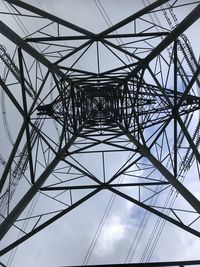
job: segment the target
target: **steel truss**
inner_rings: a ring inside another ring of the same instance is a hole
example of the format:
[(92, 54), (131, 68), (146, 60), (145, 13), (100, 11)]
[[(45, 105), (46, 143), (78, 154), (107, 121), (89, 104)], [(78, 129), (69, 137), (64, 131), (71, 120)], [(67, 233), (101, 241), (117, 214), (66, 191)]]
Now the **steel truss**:
[[(3, 255), (99, 193), (106, 190), (167, 221), (200, 238), (200, 230), (198, 226), (200, 215), (200, 203), (195, 193), (182, 182), (193, 162), (197, 165), (196, 176), (198, 176), (200, 157), (198, 146), (200, 142), (199, 123), (192, 115), (199, 113), (200, 101), (198, 93), (200, 67), (186, 38), (184, 33), (200, 16), (200, 5), (193, 1), (189, 2), (193, 9), (181, 22), (170, 28), (156, 24), (149, 20), (149, 15), (171, 12), (183, 4), (176, 1), (158, 0), (98, 34), (86, 30), (24, 2), (16, 0), (6, 0), (15, 11), (14, 16), (24, 18), (29, 17), (39, 22), (37, 29), (23, 38), (1, 20), (0, 23), (0, 33), (17, 47), (13, 59), (2, 45), (0, 56), (7, 70), (6, 76), (0, 78), (0, 85), (4, 93), (20, 116), (21, 126), (8, 159), (2, 161), (5, 166), (0, 182), (1, 196), (0, 200), (1, 214), (0, 236), (2, 240), (14, 228), (21, 233), (20, 237), (5, 246), (0, 252)], [(61, 206), (58, 211), (44, 205), (42, 213), (29, 214), (28, 209), (38, 194), (46, 200), (55, 201)], [(113, 174), (109, 176), (106, 164), (109, 155), (130, 155)], [(95, 173), (79, 158), (80, 154), (84, 158), (92, 154), (102, 167), (100, 173)], [(176, 208), (174, 199), (169, 206), (157, 200), (166, 198), (167, 194), (181, 197), (184, 208)], [(93, 71), (88, 68), (79, 68), (78, 64), (92, 49), (94, 58), (88, 58), (88, 64), (92, 64)], [(165, 263), (146, 263), (142, 266), (184, 266), (193, 262)], [(21, 189), (21, 198), (17, 202), (13, 201), (16, 189), (20, 187), (23, 179), (27, 181), (27, 186)], [(111, 57), (118, 61), (116, 68), (106, 67), (106, 61)], [(23, 229), (23, 222), (30, 222), (29, 230)], [(188, 65), (187, 53), (190, 53), (192, 63)], [(141, 264), (127, 264), (127, 266), (141, 266)], [(134, 30), (129, 30), (130, 23), (134, 25)], [(14, 93), (12, 89), (13, 84), (18, 88)], [(184, 215), (191, 214), (191, 221)], [(64, 194), (65, 202), (59, 197)], [(12, 75), (13, 82), (8, 81)], [(192, 123), (198, 126), (194, 129)]]

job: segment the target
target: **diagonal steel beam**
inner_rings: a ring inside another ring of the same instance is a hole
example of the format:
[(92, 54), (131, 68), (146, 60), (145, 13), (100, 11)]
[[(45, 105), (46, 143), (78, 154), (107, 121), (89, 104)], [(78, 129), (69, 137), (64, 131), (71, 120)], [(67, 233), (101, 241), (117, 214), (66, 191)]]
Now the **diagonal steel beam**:
[(173, 176), (165, 166), (163, 166), (161, 162), (160, 162), (151, 154), (150, 149), (142, 144), (132, 136), (132, 134), (124, 128), (121, 124), (117, 123), (121, 130), (125, 132), (127, 136), (139, 149), (139, 153), (143, 156), (147, 158), (157, 169), (166, 179), (166, 180), (170, 182), (173, 187), (178, 191), (191, 206), (200, 214), (200, 203), (198, 199), (182, 184)]
[(18, 149), (20, 143), (23, 135), (25, 131), (26, 127), (26, 123), (24, 121), (23, 123), (17, 137), (15, 141), (15, 143), (11, 152), (5, 168), (0, 180), (0, 194), (2, 190), (7, 178), (7, 176), (9, 172), (14, 159)]
[[(200, 65), (199, 65), (190, 81), (189, 82), (185, 90), (181, 95), (179, 101), (177, 100), (176, 110), (175, 111), (174, 116), (181, 127), (182, 130), (187, 140), (190, 145), (191, 149), (192, 149), (194, 154), (199, 162), (200, 162), (200, 154), (196, 146), (189, 133), (187, 128), (182, 120), (180, 115), (181, 115), (178, 111), (178, 110), (181, 106), (181, 105), (188, 95), (194, 84), (196, 80), (200, 74)], [(151, 69), (148, 66), (149, 71), (151, 74), (153, 78), (160, 88), (160, 89), (163, 93), (163, 95), (168, 103), (170, 108), (174, 111), (174, 107), (169, 97), (163, 89), (156, 77), (154, 75)]]
[[(121, 175), (127, 170), (134, 165), (142, 158), (145, 156), (140, 154), (140, 156), (132, 162), (131, 163), (127, 165), (128, 162), (125, 163), (111, 178), (108, 182), (109, 184), (115, 180), (115, 179)], [(171, 119), (170, 117), (166, 122), (164, 126), (162, 128), (160, 132), (159, 132), (154, 140), (155, 143), (158, 138), (159, 138), (161, 134), (165, 129), (168, 125)], [(150, 147), (152, 147), (153, 144), (152, 143)], [(139, 153), (139, 148), (137, 150)]]
[(58, 163), (66, 157), (67, 152), (78, 136), (79, 133), (85, 125), (83, 124), (81, 128), (79, 128), (77, 132), (73, 135), (69, 141), (61, 150), (55, 157), (36, 181), (18, 203), (8, 216), (3, 222), (0, 226), (0, 240), (2, 239), (12, 226), (15, 221), (20, 215), (30, 202), (40, 189), (41, 187), (58, 164)]
[(28, 151), (28, 156), (29, 166), (30, 170), (31, 182), (34, 183), (34, 174), (33, 161), (32, 152), (30, 135), (29, 122), (28, 108), (26, 94), (25, 86), (25, 82), (23, 62), (23, 57), (20, 47), (18, 50), (19, 66), (21, 81), (22, 99), (23, 105), (23, 109), (25, 114), (24, 119), (24, 121), (26, 125), (26, 135)]
[(90, 38), (94, 38), (95, 36), (95, 34), (74, 24), (60, 18), (45, 11), (31, 5), (25, 2), (17, 0), (4, 0), (9, 3), (10, 3), (27, 10), (41, 16), (41, 18), (45, 18), (50, 20), (61, 25), (73, 30), (77, 32), (85, 35)]
[(157, 0), (157, 1), (142, 9), (125, 19), (121, 21), (109, 28), (102, 32), (98, 34), (95, 34), (89, 31), (69, 22), (51, 14), (33, 6), (22, 1), (16, 0), (4, 0), (8, 2), (15, 5), (30, 11), (31, 12), (55, 22), (61, 25), (76, 31), (83, 34), (89, 38), (95, 40), (99, 40), (109, 34), (126, 25), (136, 19), (144, 15), (158, 7), (165, 3), (166, 3), (170, 0)]
[(190, 135), (187, 128), (179, 115), (178, 113), (176, 118), (186, 138), (191, 148), (192, 149), (195, 156), (199, 163), (200, 163), (200, 154), (198, 149)]
[(91, 198), (93, 196), (97, 194), (103, 188), (99, 187), (88, 194), (69, 207), (65, 209), (56, 215), (28, 233), (14, 242), (9, 245), (1, 250), (0, 252), (0, 256), (4, 255), (5, 254), (28, 239), (30, 238), (45, 228), (65, 215), (71, 211), (76, 208), (84, 202)]
[(125, 80), (125, 81), (130, 79), (133, 75), (135, 75), (142, 69), (148, 66), (148, 64), (174, 41), (186, 30), (197, 20), (199, 19), (200, 15), (200, 4), (195, 8), (190, 12), (190, 13), (180, 24), (160, 42), (145, 58), (140, 61), (133, 71), (128, 74)]
[[(0, 194), (2, 190), (8, 174), (10, 170), (12, 163), (16, 155), (17, 151), (17, 150), (22, 139), (22, 137), (26, 128), (26, 122), (23, 122), (23, 123), (20, 130), (18, 135), (15, 141), (15, 143), (12, 150), (10, 155), (3, 173), (0, 180)], [(49, 72), (47, 72), (41, 85), (31, 106), (29, 111), (29, 115), (33, 110), (36, 103), (38, 99), (42, 89), (45, 83), (48, 76), (49, 76)], [(7, 95), (11, 94), (9, 88), (5, 87), (6, 86), (4, 82), (0, 79), (0, 83), (2, 81), (4, 85), (4, 88), (9, 94)], [(24, 113), (21, 107), (20, 108), (23, 113), (22, 115), (24, 116)], [(34, 124), (31, 125), (34, 126)]]
[(193, 75), (193, 76), (189, 82), (184, 92), (183, 93), (183, 94), (177, 105), (177, 110), (180, 107), (184, 100), (187, 96), (194, 85), (194, 84), (197, 80), (200, 74), (200, 65), (199, 63), (198, 67)]
[(71, 84), (73, 83), (70, 78), (55, 65), (52, 63), (39, 52), (30, 45), (27, 43), (18, 35), (4, 23), (1, 20), (0, 22), (0, 33), (2, 34), (12, 42), (14, 43), (26, 52), (35, 59), (41, 63), (45, 66), (51, 71), (55, 73), (60, 77), (67, 81)]
[(200, 232), (197, 231), (184, 224), (180, 222), (157, 210), (141, 202), (126, 194), (112, 187), (108, 186), (108, 190), (131, 202), (144, 209), (156, 215), (169, 222), (170, 222), (186, 231), (198, 237), (200, 237)]
[(24, 111), (14, 96), (11, 92), (8, 87), (2, 79), (0, 76), (0, 85), (10, 99), (11, 101), (22, 116), (25, 117), (25, 115)]
[(166, 3), (170, 0), (158, 0), (153, 3), (142, 9), (132, 15), (121, 21), (112, 26), (104, 31), (103, 31), (98, 35), (98, 39), (106, 37), (106, 35), (107, 35), (115, 31), (131, 22), (153, 10), (158, 7), (165, 3)]

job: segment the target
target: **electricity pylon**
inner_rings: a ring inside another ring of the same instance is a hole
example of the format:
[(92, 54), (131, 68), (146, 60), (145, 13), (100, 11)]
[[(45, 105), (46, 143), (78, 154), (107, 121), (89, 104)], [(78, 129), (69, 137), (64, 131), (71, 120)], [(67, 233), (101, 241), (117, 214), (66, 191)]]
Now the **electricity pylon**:
[[(1, 198), (1, 215), (0, 236), (2, 240), (15, 227), (22, 235), (1, 249), (0, 256), (5, 254), (100, 192), (108, 191), (161, 218), (200, 238), (199, 220), (200, 206), (198, 195), (189, 186), (184, 185), (183, 181), (191, 167), (195, 164), (194, 176), (198, 177), (200, 158), (198, 147), (200, 141), (198, 113), (200, 108), (199, 87), (200, 67), (194, 55), (191, 45), (184, 33), (200, 16), (200, 6), (193, 1), (187, 4), (177, 1), (158, 0), (141, 9), (132, 15), (98, 34), (91, 32), (24, 2), (16, 0), (6, 0), (15, 11), (12, 15), (24, 19), (30, 18), (36, 22), (32, 31), (23, 38), (4, 22), (0, 21), (0, 32), (16, 49), (13, 57), (2, 44), (0, 57), (5, 67), (4, 74), (0, 79), (0, 85), (10, 104), (19, 115), (21, 125), (9, 156), (5, 161), (1, 156), (2, 165), (5, 166), (0, 182)], [(188, 5), (193, 8), (179, 24), (176, 20), (175, 10)], [(37, 208), (38, 202), (30, 213), (30, 208), (39, 194), (46, 203), (53, 201), (59, 203), (59, 209), (54, 209), (51, 205), (45, 204)], [(190, 262), (146, 264), (148, 266), (180, 266), (200, 263)], [(112, 156), (115, 164), (119, 166), (114, 173), (108, 174)], [(162, 25), (152, 19), (155, 14), (166, 19), (166, 24)], [(97, 172), (89, 168), (93, 163), (89, 154), (99, 167)], [(182, 207), (176, 207), (176, 197), (181, 198)], [(173, 197), (169, 204), (164, 201), (169, 195)], [(22, 228), (26, 221), (29, 225), (28, 230)], [(186, 212), (191, 215), (191, 220), (185, 217)]]

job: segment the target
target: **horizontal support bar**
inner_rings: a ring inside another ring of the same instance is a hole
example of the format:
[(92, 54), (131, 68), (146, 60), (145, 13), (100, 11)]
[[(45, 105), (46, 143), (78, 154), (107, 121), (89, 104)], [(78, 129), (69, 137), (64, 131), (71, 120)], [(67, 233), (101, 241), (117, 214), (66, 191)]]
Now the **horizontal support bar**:
[[(45, 187), (41, 188), (41, 191), (46, 191), (63, 190), (69, 190), (86, 189), (91, 189), (96, 188), (107, 189), (107, 183), (100, 185), (89, 185), (71, 186), (58, 186), (52, 187), (54, 186)], [(123, 187), (140, 186), (148, 186), (163, 185), (167, 185), (171, 184), (168, 182), (164, 182), (165, 181), (161, 182), (154, 182), (134, 183), (116, 184), (109, 184), (110, 187)]]
[[(180, 267), (194, 265), (199, 265), (200, 267), (200, 260), (193, 260), (189, 261), (182, 261), (164, 262), (160, 262), (142, 263), (136, 263), (118, 264), (113, 264), (95, 265), (89, 265), (89, 267), (123, 267), (121, 266), (128, 267), (156, 267), (173, 266), (178, 266)], [(81, 266), (71, 266), (70, 264), (70, 267), (83, 267)], [(67, 265), (65, 266), (60, 266), (63, 267), (68, 267)]]
[[(28, 42), (47, 42), (56, 41), (60, 41), (85, 40), (90, 39), (89, 37), (80, 35), (74, 35), (70, 36), (59, 36), (53, 37), (55, 36), (49, 37), (40, 37), (26, 38), (25, 41)], [(137, 33), (119, 34), (115, 34), (106, 36), (105, 39), (116, 38), (124, 38), (139, 37), (143, 37), (160, 36), (167, 35), (170, 33), (165, 31), (166, 32), (151, 32)], [(97, 37), (94, 39), (97, 41), (99, 41)]]

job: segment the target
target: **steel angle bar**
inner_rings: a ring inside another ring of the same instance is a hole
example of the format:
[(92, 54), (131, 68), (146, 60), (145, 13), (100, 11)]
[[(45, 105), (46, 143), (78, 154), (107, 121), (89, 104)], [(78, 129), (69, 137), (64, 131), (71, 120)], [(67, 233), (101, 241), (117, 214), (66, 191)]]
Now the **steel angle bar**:
[(65, 55), (60, 59), (55, 62), (55, 64), (58, 64), (64, 60), (72, 56), (78, 52), (82, 49), (86, 47), (87, 46), (91, 46), (93, 42), (94, 41), (89, 40), (79, 46), (75, 48), (75, 49), (68, 54)]
[(200, 163), (200, 155), (199, 151), (197, 147), (192, 139), (191, 135), (189, 134), (188, 130), (185, 125), (180, 116), (179, 115), (178, 113), (176, 118), (177, 120), (177, 121), (179, 124), (189, 144), (191, 148), (192, 149), (195, 156), (199, 163)]
[(0, 76), (0, 85), (10, 99), (11, 101), (22, 116), (25, 117), (25, 115), (24, 111), (21, 107), (17, 100), (16, 99), (10, 91), (6, 84), (5, 83)]
[[(85, 168), (83, 170), (83, 166), (79, 163), (78, 162), (79, 166), (76, 165), (71, 162), (66, 160), (65, 158), (63, 161), (72, 167), (80, 172), (84, 175), (88, 177), (95, 182), (100, 185), (103, 183), (98, 179), (91, 173)], [(72, 157), (71, 158), (74, 160)]]
[(163, 32), (146, 32), (134, 33), (120, 34), (116, 34), (108, 35), (104, 37), (105, 39), (120, 38), (124, 38), (139, 37), (146, 37), (157, 36), (155, 37), (160, 36), (167, 35), (170, 33), (167, 31)]
[[(90, 38), (88, 36), (84, 36), (80, 35), (78, 36), (63, 36), (53, 37), (55, 36), (49, 37), (29, 37), (25, 39), (27, 43), (28, 42), (48, 42), (59, 41), (78, 40), (86, 40)], [(104, 37), (105, 39), (122, 38), (141, 37), (154, 37), (167, 35), (170, 33), (166, 31), (164, 32), (149, 32), (139, 33), (121, 34), (114, 34)]]
[(55, 73), (60, 77), (72, 84), (73, 83), (70, 78), (63, 73), (57, 66), (52, 63), (47, 59), (40, 53), (30, 45), (27, 43), (18, 35), (4, 23), (1, 20), (0, 23), (0, 33), (2, 34), (12, 42), (14, 43), (26, 52), (35, 59), (41, 63), (49, 69), (50, 71)]
[(180, 106), (181, 108), (181, 105), (189, 93), (192, 88), (193, 84), (194, 86), (195, 81), (197, 81), (198, 77), (200, 74), (200, 64), (197, 69), (193, 75), (187, 86), (180, 99), (178, 102), (177, 106), (177, 110)]
[(157, 169), (171, 184), (194, 209), (200, 214), (200, 202), (184, 185), (179, 182), (163, 164), (152, 155), (149, 148), (143, 145), (136, 140), (130, 133), (130, 132), (125, 129), (122, 125), (118, 123), (119, 127), (125, 132), (127, 136), (139, 149), (139, 154), (147, 158)]
[(98, 40), (101, 40), (99, 39), (104, 38), (109, 34), (115, 31), (131, 22), (153, 10), (158, 7), (165, 3), (166, 3), (170, 0), (158, 0), (153, 3), (142, 9), (130, 16), (114, 25), (104, 31), (101, 32), (98, 36)]
[(29, 119), (28, 111), (26, 95), (25, 85), (24, 80), (25, 82), (24, 72), (23, 61), (23, 57), (21, 49), (19, 47), (18, 51), (19, 65), (20, 74), (21, 78), (21, 87), (22, 93), (23, 107), (25, 115), (24, 117), (24, 121), (26, 125), (26, 135), (28, 151), (28, 157), (30, 172), (31, 182), (34, 183), (34, 178), (33, 161), (32, 152), (30, 136), (29, 121), (30, 117)]
[(77, 154), (85, 150), (87, 151), (87, 149), (92, 148), (102, 143), (101, 141), (99, 141), (92, 143), (87, 145), (87, 146), (79, 148), (74, 149), (74, 150), (69, 153), (70, 155)]
[(4, 255), (5, 254), (31, 237), (51, 224), (65, 215), (75, 208), (76, 208), (81, 204), (89, 199), (100, 191), (101, 191), (101, 187), (99, 187), (85, 196), (69, 207), (62, 211), (61, 212), (45, 222), (22, 237), (17, 240), (0, 251), (0, 256)]
[(81, 131), (84, 126), (84, 123), (80, 129), (73, 135), (69, 141), (55, 157), (40, 176), (27, 192), (18, 203), (8, 216), (3, 222), (0, 226), (0, 240), (3, 238), (12, 226), (12, 225), (15, 221), (20, 215), (30, 202), (37, 193), (41, 187), (58, 164), (58, 163), (66, 157), (66, 154), (68, 150), (74, 142), (78, 136), (79, 132)]
[[(163, 262), (158, 262), (140, 263), (127, 263), (113, 264), (95, 265), (88, 265), (91, 267), (126, 267), (164, 267), (171, 266), (182, 267), (187, 266), (196, 265), (200, 266), (200, 260), (192, 260), (188, 261), (181, 261)], [(69, 266), (72, 267), (83, 267), (81, 266)], [(58, 266), (61, 267), (70, 267), (66, 265), (67, 266)]]
[(108, 186), (107, 189), (125, 199), (148, 211), (156, 215), (169, 222), (170, 222), (175, 225), (192, 234), (198, 237), (200, 237), (200, 232), (197, 231), (184, 224), (179, 222), (165, 214), (157, 210), (156, 210), (149, 206), (139, 201), (128, 195), (127, 195), (120, 191), (112, 187)]
[(69, 22), (53, 15), (40, 9), (33, 6), (22, 1), (16, 0), (4, 0), (6, 1), (20, 7), (30, 11), (34, 13), (57, 23), (71, 29), (83, 34), (89, 38), (93, 39), (94, 40), (100, 40), (101, 37), (105, 37), (108, 34), (122, 27), (136, 19), (142, 16), (156, 8), (169, 1), (170, 0), (158, 0), (154, 3), (144, 8), (132, 15), (116, 24), (104, 31), (97, 35), (89, 31)]
[[(175, 111), (173, 115), (179, 125), (180, 125), (183, 132), (198, 161), (200, 162), (200, 154), (189, 133), (180, 116), (181, 115), (178, 111), (178, 110), (186, 97), (188, 95), (189, 91), (192, 87), (200, 72), (200, 68), (199, 66), (194, 75), (190, 81), (185, 91), (181, 96), (179, 102), (177, 98), (177, 105)], [(160, 87), (163, 92), (163, 95), (166, 99), (171, 109), (174, 110), (174, 106), (170, 100), (169, 96), (163, 91), (162, 87)], [(153, 74), (150, 68), (149, 69), (150, 73), (157, 83), (158, 85), (159, 83), (159, 82)], [(197, 110), (200, 108), (198, 107), (196, 110)], [(197, 100), (199, 99), (198, 97)], [(194, 109), (193, 111), (195, 111)]]
[(90, 39), (86, 36), (60, 36), (56, 37), (52, 36), (53, 37), (29, 37), (25, 39), (27, 43), (28, 42), (51, 42), (58, 41), (79, 40), (85, 40)]
[[(180, 114), (178, 111), (178, 110), (183, 102), (186, 98), (190, 90), (191, 89), (200, 73), (200, 66), (199, 66), (188, 84), (187, 88), (186, 89), (182, 95), (180, 95), (180, 100), (177, 99), (177, 105), (175, 111), (173, 115), (174, 117), (181, 127), (182, 130), (184, 134), (194, 153), (198, 161), (200, 162), (200, 154), (189, 133), (180, 116)], [(162, 92), (163, 90), (163, 95), (166, 99), (171, 109), (174, 110), (174, 106), (170, 100), (169, 96), (167, 95), (161, 86), (160, 87)], [(152, 76), (155, 80), (158, 85), (159, 85), (159, 82), (153, 74), (153, 73), (150, 68), (148, 68)], [(199, 109), (198, 107), (197, 111)], [(198, 97), (197, 100), (199, 99)]]
[[(178, 73), (177, 72), (178, 68), (177, 61), (178, 57), (177, 52), (178, 47), (177, 46), (177, 39), (174, 43), (174, 49), (173, 47), (174, 53), (174, 107), (172, 110), (172, 111), (174, 115), (178, 112), (177, 101), (178, 100), (177, 89), (178, 84), (177, 83), (177, 77)], [(178, 135), (177, 124), (177, 120), (176, 116), (173, 117), (174, 121), (173, 125), (174, 131), (174, 140), (173, 144), (174, 148), (174, 174), (175, 178), (177, 178), (178, 166), (178, 154), (177, 139)]]
[[(89, 189), (95, 189), (99, 188), (100, 185), (82, 185), (78, 186), (78, 185), (76, 186), (50, 186), (41, 188), (41, 191), (45, 191), (62, 190), (72, 190)], [(130, 187), (147, 186), (164, 185), (169, 185), (169, 182), (166, 182), (162, 181), (160, 182), (152, 182), (134, 183), (123, 183), (109, 184), (110, 187), (118, 187), (116, 188), (125, 187)], [(101, 183), (102, 189), (107, 189), (107, 183)]]
[[(121, 175), (131, 167), (135, 164), (138, 162), (136, 161), (138, 161), (144, 157), (145, 156), (140, 154), (140, 156), (138, 158), (128, 165), (127, 166), (128, 161), (123, 167), (123, 169), (121, 166), (121, 168), (118, 172), (114, 174), (112, 178), (108, 181), (109, 184), (113, 181), (118, 177)], [(163, 132), (169, 123), (171, 119), (172, 118), (168, 118), (168, 119), (165, 124), (162, 128), (163, 129), (159, 132), (154, 140), (154, 142), (159, 138), (162, 132), (162, 130)], [(137, 148), (137, 152), (139, 152), (139, 148)], [(152, 144), (151, 144), (150, 148), (154, 145)], [(131, 132), (130, 133), (131, 135)]]
[[(49, 19), (50, 20), (63, 26), (71, 29), (79, 33), (85, 34), (83, 35), (85, 36), (80, 36), (80, 39), (78, 40), (81, 40), (85, 38), (86, 35), (87, 38), (85, 39), (90, 39), (80, 46), (78, 47), (73, 51), (56, 62), (56, 64), (60, 63), (61, 62), (65, 59), (73, 55), (79, 51), (83, 48), (92, 43), (92, 41), (96, 39), (96, 34), (93, 33), (78, 26), (60, 18), (42, 10), (33, 6), (22, 1), (14, 0), (4, 0), (10, 3), (25, 9), (34, 13), (41, 16), (43, 18)], [(29, 36), (28, 40), (32, 39)], [(62, 77), (65, 75), (59, 75)]]
[(27, 10), (41, 16), (41, 18), (45, 18), (57, 23), (61, 25), (71, 29), (75, 31), (83, 34), (90, 38), (94, 38), (95, 36), (95, 34), (76, 25), (60, 18), (45, 11), (31, 5), (25, 2), (17, 0), (3, 0), (5, 1)]
[(7, 178), (9, 172), (12, 164), (17, 152), (19, 145), (21, 141), (26, 128), (26, 124), (24, 121), (23, 125), (22, 125), (17, 137), (15, 143), (11, 152), (8, 160), (6, 164), (5, 168), (1, 177), (0, 184), (0, 194), (2, 190)]
[(195, 8), (186, 16), (184, 20), (180, 22), (178, 26), (173, 30), (156, 46), (145, 58), (140, 61), (133, 71), (129, 73), (125, 80), (129, 80), (132, 76), (136, 74), (142, 69), (148, 66), (149, 63), (174, 41), (186, 30), (197, 20), (199, 19), (200, 15), (200, 4)]
[(28, 113), (29, 115), (30, 116), (33, 111), (34, 113), (34, 109), (36, 105), (41, 93), (48, 78), (50, 74), (50, 73), (51, 72), (47, 71), (44, 77), (40, 86), (41, 87), (39, 87), (34, 99), (33, 103), (32, 103)]

